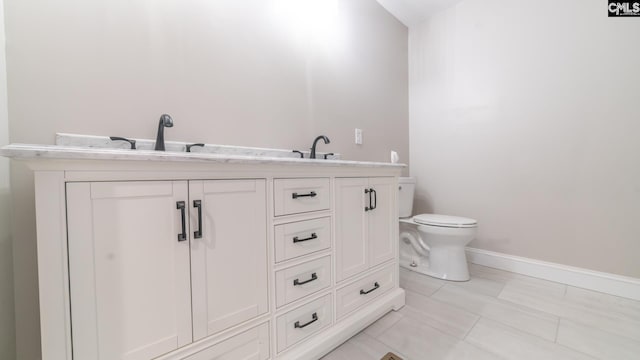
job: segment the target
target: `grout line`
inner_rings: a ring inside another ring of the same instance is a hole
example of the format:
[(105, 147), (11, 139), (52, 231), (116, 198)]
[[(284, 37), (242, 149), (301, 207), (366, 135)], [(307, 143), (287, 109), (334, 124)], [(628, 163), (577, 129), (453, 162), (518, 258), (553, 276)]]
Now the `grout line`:
[(500, 298), (500, 297), (505, 290), (505, 289), (507, 285), (507, 283), (504, 283), (504, 284), (500, 291), (495, 297), (497, 299), (504, 300)]
[(369, 328), (377, 323), (380, 327), (380, 321), (391, 314), (391, 312), (387, 314), (362, 330), (363, 333), (373, 338), (377, 338), (377, 337), (382, 335), (392, 328), (394, 326), (401, 320), (404, 318), (404, 315), (398, 312), (393, 311), (395, 312), (392, 313), (400, 316), (394, 321), (389, 324), (384, 324), (387, 326), (381, 326), (380, 330), (378, 335), (373, 335), (366, 332)]
[(443, 289), (446, 284), (443, 284), (441, 285), (433, 292), (429, 295), (427, 297), (431, 298), (442, 289)]
[(478, 318), (465, 334), (463, 338), (461, 339), (464, 341), (466, 341), (466, 339), (470, 333), (480, 320), (480, 319), (484, 317), (479, 315)]
[[(412, 318), (407, 316), (403, 316), (402, 320), (407, 320), (410, 324), (414, 325), (418, 325), (425, 326), (435, 331), (448, 337), (454, 338), (458, 341), (464, 341), (469, 332), (473, 329), (478, 322), (482, 316), (468, 310), (436, 299), (432, 299), (432, 300), (457, 309), (465, 313), (476, 316), (478, 317), (470, 328), (465, 334), (464, 337), (461, 338), (456, 335), (447, 332), (437, 327), (430, 323), (417, 319)], [(424, 314), (428, 316), (424, 311), (415, 308), (408, 305), (404, 305), (407, 307), (416, 312)], [(425, 295), (413, 292), (421, 297)]]
[[(378, 338), (365, 333), (361, 334), (365, 336), (363, 337), (367, 337), (381, 345), (389, 351), (394, 353), (406, 359), (406, 355), (405, 355), (401, 352), (390, 346), (386, 343), (382, 341)], [(351, 341), (351, 339), (348, 340)]]
[[(461, 313), (471, 316), (477, 317), (474, 322), (472, 326), (468, 329), (462, 337), (457, 334), (450, 333), (446, 331), (439, 328), (428, 321), (425, 321), (421, 319), (417, 319), (407, 316), (403, 315), (403, 319), (406, 319), (412, 323), (416, 323), (428, 326), (429, 327), (442, 333), (455, 338), (461, 341), (463, 341), (471, 330), (480, 319), (481, 315), (464, 308), (451, 304), (442, 301), (437, 299), (429, 299), (432, 301), (452, 308)], [(428, 312), (419, 309), (405, 304), (405, 307), (415, 312), (422, 314), (427, 317), (432, 321), (439, 322), (440, 320), (431, 317)], [(428, 298), (424, 295), (413, 292), (416, 296), (422, 296)]]
[(440, 284), (437, 289), (428, 296), (428, 297), (432, 297), (435, 293), (441, 290), (445, 285), (446, 284)]
[[(425, 284), (420, 277), (428, 277), (428, 275), (423, 274), (415, 272), (405, 269), (401, 269), (399, 278), (403, 278), (402, 273), (404, 270), (409, 275), (405, 275), (406, 281), (413, 281), (420, 284)], [(435, 279), (433, 280), (439, 280), (437, 286), (429, 286), (436, 289), (428, 295), (422, 293), (415, 290), (412, 290), (414, 292), (424, 296), (429, 297), (442, 288), (447, 282), (443, 280)], [(405, 288), (405, 290), (411, 290), (410, 288)], [(412, 276), (416, 276), (415, 278), (411, 279)]]

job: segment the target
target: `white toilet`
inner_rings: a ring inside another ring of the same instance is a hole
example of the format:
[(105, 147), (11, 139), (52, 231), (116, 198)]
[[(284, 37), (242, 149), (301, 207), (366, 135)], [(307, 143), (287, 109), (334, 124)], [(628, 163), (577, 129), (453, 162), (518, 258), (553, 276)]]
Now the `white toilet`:
[(470, 279), (466, 259), (465, 246), (476, 237), (477, 220), (462, 217), (432, 214), (424, 214), (412, 216), (413, 199), (415, 190), (415, 178), (407, 177), (399, 177), (400, 265), (405, 268), (437, 278), (454, 281), (466, 281)]

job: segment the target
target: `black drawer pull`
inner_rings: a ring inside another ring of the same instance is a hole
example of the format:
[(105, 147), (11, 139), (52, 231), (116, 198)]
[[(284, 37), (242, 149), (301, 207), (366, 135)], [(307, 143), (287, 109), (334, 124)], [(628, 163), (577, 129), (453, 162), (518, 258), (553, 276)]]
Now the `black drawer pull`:
[(373, 204), (371, 204), (371, 199), (370, 202), (371, 210), (376, 209), (377, 207), (377, 194), (376, 190), (371, 188), (370, 191), (370, 196), (372, 192), (373, 194)]
[(293, 238), (293, 243), (295, 243), (307, 241), (315, 239), (319, 238), (318, 237), (316, 233), (312, 233), (310, 237), (301, 239), (298, 237), (297, 236)]
[(318, 277), (316, 273), (312, 273), (311, 278), (307, 280), (303, 281), (298, 280), (300, 279), (296, 279), (292, 282), (294, 286), (303, 285), (310, 282), (314, 281), (318, 279)]
[(299, 198), (300, 197), (314, 197), (318, 194), (317, 193), (313, 191), (309, 192), (311, 193), (305, 194), (292, 193), (292, 198), (295, 199)]
[(373, 288), (367, 291), (361, 289), (360, 292), (361, 295), (365, 295), (370, 293), (374, 291), (375, 290), (377, 290), (380, 286), (378, 282), (375, 282)]
[(312, 315), (312, 320), (306, 323), (301, 325), (299, 321), (296, 321), (294, 325), (295, 328), (299, 328), (301, 329), (317, 321), (318, 320), (318, 316), (317, 313), (314, 312)]
[(364, 210), (366, 211), (373, 210), (372, 203), (372, 199), (370, 189), (365, 189), (364, 192), (365, 194), (369, 194), (369, 206), (365, 206)]
[(178, 201), (176, 204), (176, 208), (181, 211), (181, 221), (182, 233), (178, 235), (178, 241), (185, 241), (187, 237), (186, 230), (186, 221), (185, 206), (185, 202), (183, 201)]
[(194, 238), (197, 239), (202, 238), (202, 204), (201, 200), (194, 200), (193, 202), (193, 206), (198, 209), (198, 230), (194, 232)]

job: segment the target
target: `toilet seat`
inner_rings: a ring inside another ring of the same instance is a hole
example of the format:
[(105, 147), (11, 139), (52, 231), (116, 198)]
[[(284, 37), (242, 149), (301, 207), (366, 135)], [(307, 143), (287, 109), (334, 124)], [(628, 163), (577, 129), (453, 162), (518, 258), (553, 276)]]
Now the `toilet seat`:
[(444, 215), (434, 214), (421, 214), (413, 217), (412, 221), (417, 224), (424, 225), (434, 226), (452, 228), (473, 228), (477, 226), (477, 221), (473, 219), (461, 217)]

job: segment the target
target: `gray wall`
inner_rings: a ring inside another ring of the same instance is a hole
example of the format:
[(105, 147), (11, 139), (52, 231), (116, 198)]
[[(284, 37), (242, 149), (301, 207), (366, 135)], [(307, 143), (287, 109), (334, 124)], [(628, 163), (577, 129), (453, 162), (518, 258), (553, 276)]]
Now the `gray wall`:
[(590, 0), (542, 1), (508, 1), (464, 0), (452, 9), (434, 16), (424, 24), (410, 30), (410, 83), (411, 173), (418, 178), (417, 211), (431, 211), (471, 217), (479, 220), (478, 238), (470, 246), (499, 252), (640, 278), (640, 155), (638, 97), (640, 93), (640, 49), (630, 37), (640, 33), (640, 20), (628, 18), (608, 18), (602, 1)]
[[(0, 158), (0, 359), (15, 359), (15, 330), (14, 307), (13, 268), (10, 212), (11, 208), (10, 193), (9, 160), (4, 158)], [(9, 127), (7, 113), (7, 102), (5, 62), (5, 48), (3, 0), (0, 0), (0, 146), (7, 144), (9, 140)]]
[[(166, 132), (167, 139), (223, 144), (282, 148), (308, 148), (315, 135), (326, 134), (332, 142), (319, 148), (341, 153), (348, 159), (388, 161), (390, 149), (398, 151), (403, 161), (408, 163), (408, 88), (407, 29), (372, 0), (311, 1), (312, 8), (306, 8), (297, 0), (246, 0), (84, 1), (6, 0), (7, 61), (9, 100), (10, 140), (15, 143), (53, 143), (55, 132), (62, 132), (154, 138), (159, 115), (165, 112), (173, 116), (176, 126)], [(19, 162), (13, 162), (11, 176), (15, 216), (14, 253), (18, 359), (35, 359), (39, 357), (36, 249), (32, 175)], [(354, 127), (364, 129), (364, 145), (353, 145)]]

